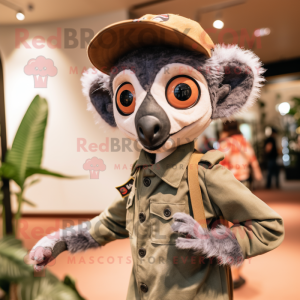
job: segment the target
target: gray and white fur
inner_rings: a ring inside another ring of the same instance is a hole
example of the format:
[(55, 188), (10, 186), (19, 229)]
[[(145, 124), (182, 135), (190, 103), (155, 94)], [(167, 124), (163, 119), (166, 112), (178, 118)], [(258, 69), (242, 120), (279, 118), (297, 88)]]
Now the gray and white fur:
[(228, 228), (223, 225), (221, 225), (214, 229), (208, 230), (202, 228), (200, 224), (189, 215), (182, 213), (175, 213), (173, 217), (174, 221), (172, 225), (172, 229), (184, 237), (177, 238), (176, 243), (176, 247), (180, 249), (188, 249), (193, 251), (197, 255), (202, 255), (208, 258), (216, 257), (220, 265), (234, 265), (238, 266), (242, 264), (244, 258), (239, 244), (233, 233)]
[(90, 226), (89, 222), (85, 222), (78, 226), (67, 228), (63, 230), (61, 229), (58, 231), (44, 237), (40, 240), (38, 242), (30, 252), (29, 257), (31, 260), (35, 260), (38, 264), (34, 266), (36, 271), (41, 271), (46, 265), (57, 257), (61, 253), (67, 250), (71, 253), (75, 253), (88, 250), (88, 249), (101, 247), (94, 239), (91, 235), (88, 230)]
[(68, 233), (64, 234), (61, 238), (61, 240), (65, 242), (67, 246), (67, 250), (72, 253), (81, 252), (81, 251), (85, 251), (92, 248), (97, 248), (101, 246), (94, 240), (94, 239), (89, 232), (88, 229), (84, 229), (69, 235)]

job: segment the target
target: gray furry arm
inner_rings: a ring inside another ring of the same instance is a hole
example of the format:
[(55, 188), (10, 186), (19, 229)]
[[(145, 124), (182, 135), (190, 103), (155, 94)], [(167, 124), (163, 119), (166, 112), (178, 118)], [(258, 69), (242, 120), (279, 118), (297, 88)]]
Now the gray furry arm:
[(216, 228), (211, 230), (203, 229), (200, 224), (189, 215), (182, 213), (177, 213), (173, 215), (174, 221), (172, 229), (180, 235), (185, 237), (179, 237), (176, 241), (176, 247), (179, 249), (189, 249), (198, 255), (203, 255), (208, 258), (215, 257), (220, 265), (240, 265), (244, 259), (240, 245), (232, 232), (225, 226), (221, 225)]
[(68, 251), (72, 253), (81, 252), (81, 251), (85, 251), (91, 248), (97, 248), (101, 246), (94, 240), (94, 239), (91, 235), (87, 228), (76, 232), (75, 230), (70, 234), (68, 234), (67, 230), (64, 230), (65, 234), (61, 237), (61, 240), (65, 242)]
[(91, 248), (96, 248), (100, 247), (99, 243), (95, 241), (89, 232), (90, 222), (86, 222), (79, 225), (61, 230), (55, 232), (44, 237), (34, 246), (29, 255), (30, 259), (36, 262), (35, 269), (38, 271), (42, 270), (46, 265), (57, 257), (61, 253), (66, 250), (72, 253), (74, 253), (87, 250)]

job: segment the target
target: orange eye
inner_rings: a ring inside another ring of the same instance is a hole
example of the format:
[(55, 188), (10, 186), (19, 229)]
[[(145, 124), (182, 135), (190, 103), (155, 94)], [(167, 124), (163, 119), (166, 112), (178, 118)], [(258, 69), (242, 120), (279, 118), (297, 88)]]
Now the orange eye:
[(171, 79), (168, 83), (166, 89), (166, 97), (169, 104), (176, 108), (181, 109), (186, 109), (191, 107), (195, 105), (198, 101), (200, 97), (201, 93), (199, 86), (195, 80), (190, 77), (186, 76), (176, 76)]
[(128, 82), (126, 82), (119, 86), (116, 96), (116, 102), (117, 108), (120, 114), (125, 115), (129, 115), (133, 113), (135, 108), (136, 97), (134, 88), (132, 84)]

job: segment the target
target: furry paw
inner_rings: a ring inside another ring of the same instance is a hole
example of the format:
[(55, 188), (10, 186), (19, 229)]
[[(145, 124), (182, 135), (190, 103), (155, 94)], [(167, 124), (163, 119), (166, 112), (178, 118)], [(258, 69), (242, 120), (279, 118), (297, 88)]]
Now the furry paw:
[(29, 254), (29, 258), (36, 263), (33, 268), (37, 271), (40, 271), (55, 258), (53, 255), (53, 248), (55, 244), (53, 241), (49, 240), (48, 237), (45, 237), (40, 240), (30, 252)]
[(72, 253), (83, 251), (92, 248), (97, 248), (100, 246), (93, 238), (88, 231), (89, 227), (89, 223), (87, 222), (73, 227), (72, 227), (57, 231), (42, 238), (33, 248), (30, 252), (29, 257), (31, 260), (35, 261), (36, 265), (34, 266), (35, 270), (40, 271), (48, 264), (53, 260), (61, 253), (66, 250), (68, 250)]
[(211, 230), (204, 229), (189, 215), (182, 213), (177, 213), (173, 215), (174, 221), (172, 227), (173, 231), (184, 237), (179, 237), (176, 241), (176, 247), (179, 249), (188, 249), (194, 251), (196, 255), (203, 255), (208, 258), (212, 257), (216, 257), (221, 265), (240, 265), (244, 259), (240, 246), (234, 235), (229, 228), (222, 225), (215, 229)]

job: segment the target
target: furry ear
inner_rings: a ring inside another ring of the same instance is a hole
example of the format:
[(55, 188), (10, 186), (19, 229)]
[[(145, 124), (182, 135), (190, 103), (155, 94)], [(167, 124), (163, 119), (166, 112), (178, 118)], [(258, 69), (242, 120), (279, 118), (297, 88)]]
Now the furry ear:
[(262, 68), (262, 64), (254, 53), (249, 50), (244, 50), (235, 45), (231, 45), (227, 46), (223, 45), (217, 45), (214, 50), (211, 58), (207, 60), (207, 65), (219, 65), (219, 72), (223, 74), (216, 83), (211, 87), (212, 107), (213, 111), (212, 115), (212, 119), (222, 118), (226, 118), (230, 117), (234, 114), (253, 105), (255, 101), (259, 96), (261, 86), (265, 79), (261, 75), (266, 71)]
[(113, 106), (111, 96), (109, 90), (109, 86), (110, 76), (103, 73), (98, 70), (90, 68), (85, 72), (81, 78), (82, 88), (82, 92), (86, 97), (88, 101), (87, 109), (93, 112), (96, 122), (97, 123), (103, 124), (103, 120), (112, 127), (116, 127), (116, 124), (113, 113)]

